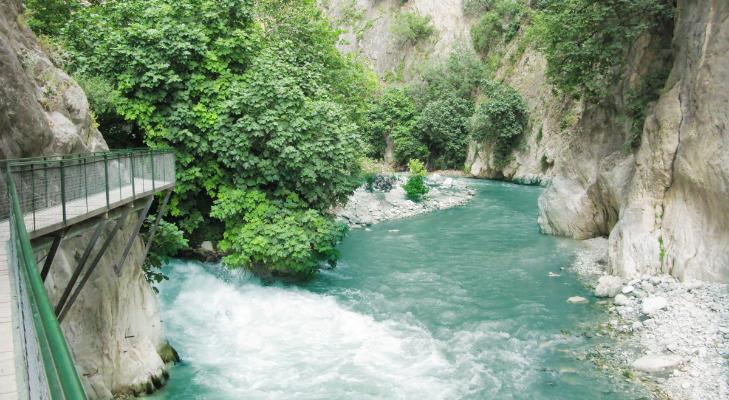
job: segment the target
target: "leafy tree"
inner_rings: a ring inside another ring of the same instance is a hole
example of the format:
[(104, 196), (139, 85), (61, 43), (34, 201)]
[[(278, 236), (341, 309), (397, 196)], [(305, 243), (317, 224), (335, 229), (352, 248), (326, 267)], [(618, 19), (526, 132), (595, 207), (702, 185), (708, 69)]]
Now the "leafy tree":
[(414, 128), (417, 122), (417, 115), (415, 106), (409, 96), (401, 88), (391, 88), (386, 90), (372, 105), (368, 114), (367, 137), (368, 141), (371, 145), (371, 157), (383, 158), (386, 148), (386, 143), (388, 139), (393, 141), (395, 162), (403, 166), (410, 158), (428, 159), (428, 148), (415, 133)]
[(81, 2), (77, 0), (25, 0), (25, 5), (27, 9), (27, 21), (29, 26), (37, 35), (52, 36), (57, 36), (75, 11), (81, 9)]
[(517, 91), (508, 86), (493, 82), (488, 82), (483, 85), (484, 97), (478, 105), (470, 121), (470, 128), (472, 137), (477, 140), (490, 142), (495, 147), (493, 151), (496, 168), (503, 169), (508, 163), (511, 152), (526, 128), (528, 121), (528, 111), (522, 98)]
[(426, 172), (424, 164), (420, 160), (414, 159), (409, 161), (408, 166), (410, 175), (407, 182), (403, 187), (408, 198), (413, 201), (421, 201), (425, 195), (429, 192), (429, 189), (425, 183), (425, 176)]
[(315, 210), (310, 209), (292, 193), (286, 200), (273, 201), (263, 192), (254, 190), (226, 189), (221, 191), (211, 211), (212, 216), (226, 221), (226, 231), (219, 248), (231, 254), (223, 258), (226, 264), (233, 267), (247, 267), (264, 275), (310, 277), (318, 271), (320, 265), (323, 261), (334, 266), (339, 255), (335, 245), (342, 239), (346, 231), (346, 226), (322, 215)]
[(606, 94), (606, 88), (616, 83), (621, 75), (627, 52), (636, 39), (643, 34), (663, 25), (672, 18), (672, 8), (668, 2), (664, 0), (544, 0), (539, 4), (543, 11), (536, 20), (537, 36), (548, 61), (547, 75), (551, 82), (566, 93), (576, 97), (584, 96), (593, 100), (603, 98)]
[[(136, 127), (150, 146), (172, 146), (177, 150), (178, 170), (176, 194), (171, 203), (171, 213), (186, 232), (198, 234), (212, 226), (209, 217), (218, 218), (225, 226), (225, 248), (232, 252), (226, 259), (233, 266), (255, 267), (265, 265), (279, 272), (289, 269), (295, 275), (312, 268), (300, 251), (283, 254), (277, 246), (250, 248), (234, 239), (243, 235), (254, 242), (281, 243), (291, 238), (291, 232), (282, 229), (288, 224), (296, 228), (296, 241), (317, 244), (307, 247), (311, 260), (320, 260), (325, 241), (333, 247), (341, 231), (326, 213), (329, 208), (342, 200), (358, 185), (358, 160), (361, 147), (357, 122), (363, 121), (373, 83), (365, 68), (336, 51), (337, 34), (312, 0), (296, 1), (270, 0), (113, 0), (75, 12), (62, 34), (70, 55), (74, 75), (98, 77), (119, 93), (113, 108), (121, 120)], [(232, 187), (245, 193), (254, 193), (257, 204), (270, 205), (270, 214), (245, 216), (257, 207), (242, 207), (238, 213), (211, 211), (227, 202), (218, 202), (221, 193), (231, 193)]]
[(469, 137), (468, 126), (468, 121), (473, 112), (473, 105), (471, 101), (460, 98), (450, 94), (440, 99), (429, 102), (423, 110), (417, 126), (429, 148), (431, 158), (429, 162), (431, 168), (454, 168), (459, 169), (463, 167), (465, 161)]

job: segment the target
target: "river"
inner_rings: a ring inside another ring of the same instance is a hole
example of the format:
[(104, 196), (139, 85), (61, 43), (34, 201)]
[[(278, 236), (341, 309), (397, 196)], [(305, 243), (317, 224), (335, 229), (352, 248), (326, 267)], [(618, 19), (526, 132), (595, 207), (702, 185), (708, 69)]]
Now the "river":
[[(593, 334), (595, 326), (606, 319), (606, 311), (568, 269), (576, 247), (574, 241), (541, 235), (536, 224), (537, 200), (542, 188), (474, 180), (478, 195), (466, 206), (352, 231), (341, 245), (342, 260), (336, 269), (323, 271), (313, 281), (302, 285), (263, 285), (258, 279), (214, 265), (178, 260), (165, 267), (170, 279), (159, 287), (164, 325), (169, 339), (185, 361), (173, 368), (168, 386), (151, 398), (164, 399), (629, 399), (641, 397), (640, 389), (602, 370), (587, 356), (606, 339)], [(566, 298), (581, 295), (591, 300), (591, 304), (568, 304)]]

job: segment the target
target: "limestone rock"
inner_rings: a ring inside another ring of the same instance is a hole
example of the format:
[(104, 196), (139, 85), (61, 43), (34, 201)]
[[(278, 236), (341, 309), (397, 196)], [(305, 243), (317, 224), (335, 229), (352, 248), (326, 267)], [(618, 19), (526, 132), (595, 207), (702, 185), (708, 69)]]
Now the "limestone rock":
[(622, 278), (615, 276), (606, 275), (599, 278), (598, 283), (595, 289), (595, 296), (600, 297), (612, 297), (616, 296), (620, 292), (622, 288), (623, 282)]
[(653, 297), (648, 297), (643, 299), (641, 308), (641, 312), (646, 315), (651, 315), (661, 310), (666, 308), (668, 305), (668, 301), (664, 297), (658, 296)]
[(680, 356), (672, 355), (646, 355), (636, 360), (632, 363), (632, 367), (637, 370), (650, 373), (660, 372), (675, 368), (681, 364), (683, 360)]
[(620, 306), (624, 306), (628, 304), (629, 304), (629, 302), (628, 297), (623, 294), (617, 294), (614, 299), (614, 304)]
[(585, 298), (580, 296), (579, 296), (572, 296), (567, 299), (567, 302), (573, 304), (586, 304), (590, 302)]

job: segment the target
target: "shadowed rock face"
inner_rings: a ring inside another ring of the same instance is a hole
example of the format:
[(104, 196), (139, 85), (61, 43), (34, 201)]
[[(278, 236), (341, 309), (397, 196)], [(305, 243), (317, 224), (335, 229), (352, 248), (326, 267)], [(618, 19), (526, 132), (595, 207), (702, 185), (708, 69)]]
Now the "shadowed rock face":
[[(165, 380), (166, 368), (158, 353), (166, 344), (162, 331), (156, 298), (144, 278), (142, 270), (142, 247), (140, 239), (133, 247), (120, 278), (116, 276), (113, 267), (133, 230), (133, 217), (121, 231), (62, 325), (77, 364), (78, 371), (90, 398), (110, 398), (112, 393), (144, 391)], [(78, 84), (52, 62), (41, 48), (37, 39), (24, 23), (21, 1), (17, 0), (2, 0), (0, 4), (0, 158), (10, 158), (107, 150), (107, 145), (92, 120), (86, 96)], [(64, 241), (55, 259), (45, 287), (53, 304), (58, 299), (89, 238), (89, 234)], [(47, 249), (38, 249), (38, 258), (44, 257)]]

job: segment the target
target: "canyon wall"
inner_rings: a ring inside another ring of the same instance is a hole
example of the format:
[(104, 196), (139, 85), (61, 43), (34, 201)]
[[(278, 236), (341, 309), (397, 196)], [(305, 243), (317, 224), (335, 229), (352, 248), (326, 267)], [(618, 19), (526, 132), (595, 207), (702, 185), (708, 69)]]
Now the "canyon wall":
[[(158, 352), (168, 349), (162, 330), (157, 301), (142, 272), (142, 246), (140, 238), (134, 245), (120, 277), (116, 276), (112, 266), (119, 258), (122, 249), (133, 230), (135, 220), (133, 216), (120, 232), (62, 325), (83, 382), (90, 398), (110, 398), (113, 393), (139, 392), (164, 379), (166, 366)], [(80, 87), (52, 61), (49, 52), (26, 26), (20, 0), (1, 0), (0, 5), (0, 158), (11, 158), (107, 150), (107, 145), (96, 127), (85, 95)], [(63, 241), (45, 285), (51, 301), (55, 303), (89, 238), (90, 233)], [(37, 258), (45, 257), (45, 251), (38, 250)]]
[[(513, 86), (523, 97), (531, 114), (528, 129), (508, 166), (501, 170), (494, 168), (490, 144), (471, 142), (465, 167), (473, 176), (547, 185), (539, 201), (539, 224), (545, 233), (582, 239), (609, 235), (610, 272), (626, 276), (665, 273), (681, 278), (729, 282), (729, 106), (729, 3), (721, 0), (703, 2), (678, 1), (673, 27), (665, 27), (664, 32), (641, 36), (633, 46), (626, 61), (626, 72), (619, 83), (610, 89), (611, 100), (601, 104), (592, 104), (563, 97), (556, 93), (546, 79), (546, 60), (542, 54), (530, 46), (520, 48), (518, 37), (505, 46), (495, 78)], [(327, 9), (336, 23), (352, 25), (342, 49), (369, 57), (380, 74), (397, 69), (399, 60), (415, 65), (428, 58), (418, 54), (432, 49), (430, 58), (441, 57), (459, 43), (469, 43), (469, 27), (473, 22), (461, 14), (462, 2), (409, 1), (403, 7), (431, 17), (438, 31), (428, 43), (398, 53), (383, 22), (374, 23), (379, 29), (361, 30), (340, 12), (354, 6), (368, 15), (379, 9), (380, 21), (392, 21), (400, 2), (365, 0), (331, 0)], [(648, 106), (640, 144), (636, 149), (629, 146), (634, 122), (625, 116), (629, 94), (658, 69), (671, 72), (658, 100)]]

